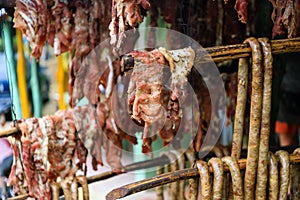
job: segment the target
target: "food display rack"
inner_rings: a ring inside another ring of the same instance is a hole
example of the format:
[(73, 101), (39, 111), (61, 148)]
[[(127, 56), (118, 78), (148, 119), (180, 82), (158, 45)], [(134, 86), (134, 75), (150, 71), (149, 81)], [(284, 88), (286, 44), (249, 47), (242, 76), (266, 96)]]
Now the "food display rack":
[[(120, 187), (115, 189), (108, 193), (107, 198), (109, 200), (121, 198), (125, 197), (138, 192), (167, 184), (184, 180), (201, 178), (201, 174), (199, 168), (188, 168), (186, 169), (182, 169), (158, 175), (154, 177)], [(248, 43), (220, 46), (205, 48), (196, 53), (204, 56), (197, 57), (199, 63), (215, 61), (213, 62), (220, 62), (228, 60), (246, 58), (253, 56), (253, 50)], [(300, 38), (294, 38), (290, 39), (270, 40), (270, 44), (271, 54), (280, 54), (296, 52), (300, 52)], [(122, 167), (121, 173), (126, 173), (130, 171), (157, 166), (164, 166), (170, 164), (170, 160), (165, 155), (150, 161), (146, 161), (137, 163)], [(91, 183), (107, 179), (120, 174), (120, 173), (108, 172), (97, 175), (87, 178), (87, 182)], [(300, 152), (298, 148), (296, 151), (288, 156), (288, 166), (300, 163)], [(0, 137), (7, 137), (20, 133), (18, 129), (14, 127), (6, 130), (0, 131)], [(240, 170), (245, 170), (247, 165), (247, 158), (241, 158), (240, 155), (235, 156), (237, 165)], [(15, 0), (0, 0), (0, 6), (5, 7), (15, 7)], [(280, 199), (286, 199), (287, 195), (287, 191), (285, 187), (285, 191), (277, 191)], [(13, 199), (25, 199), (29, 197), (27, 194), (10, 198)], [(224, 171), (231, 171), (230, 166), (225, 163), (224, 166)], [(213, 169), (210, 165), (207, 170), (211, 174), (215, 174)], [(274, 158), (281, 162), (279, 154), (280, 154), (282, 150), (275, 154), (278, 156)], [(286, 172), (289, 178), (292, 174), (288, 168)], [(277, 197), (273, 197), (272, 194), (269, 194), (269, 199), (277, 199)], [(129, 68), (122, 69), (126, 71), (131, 69), (129, 66)], [(269, 162), (275, 157), (270, 156)], [(205, 197), (205, 194), (201, 193), (202, 197)], [(283, 168), (282, 163), (279, 167)], [(277, 176), (281, 177), (281, 173)], [(292, 195), (300, 195), (298, 193)], [(268, 166), (268, 163), (263, 164)], [(243, 199), (243, 194), (241, 199)], [(196, 197), (191, 197), (192, 199)]]
[[(160, 186), (170, 183), (175, 182), (182, 180), (198, 178), (199, 176), (199, 172), (197, 168), (186, 168), (188, 169), (183, 169), (172, 172), (162, 174), (155, 177), (144, 180), (134, 183), (129, 184), (113, 190), (107, 195), (107, 199), (116, 199), (124, 197), (141, 191)], [(205, 48), (203, 52), (204, 57), (202, 57), (200, 62), (208, 62), (212, 61), (219, 62), (231, 59), (247, 58), (251, 56), (252, 51), (248, 43), (231, 45), (224, 46), (220, 46)], [(293, 52), (300, 52), (300, 37), (291, 39), (271, 40), (270, 43), (272, 51), (272, 54), (281, 54)], [(135, 170), (156, 166), (163, 166), (169, 164), (170, 162), (166, 156), (162, 156), (151, 161), (146, 161), (126, 166), (122, 170), (123, 174), (124, 173)], [(121, 173), (108, 172), (87, 178), (88, 183), (91, 183), (103, 180), (117, 175)], [(20, 133), (17, 128), (13, 127), (12, 128), (4, 130), (0, 132), (0, 137), (7, 137), (16, 134)], [(289, 154), (289, 161), (291, 164), (300, 163), (300, 154)], [(243, 158), (244, 159), (238, 159), (237, 162), (240, 170), (244, 170), (246, 167), (247, 159)], [(28, 197), (28, 195), (19, 195), (10, 199), (24, 199)], [(225, 163), (224, 167), (224, 171), (229, 171), (229, 167)], [(213, 173), (213, 170), (210, 166), (209, 173)], [(130, 68), (125, 68), (125, 70), (130, 70)], [(205, 51), (209, 53), (207, 55)]]

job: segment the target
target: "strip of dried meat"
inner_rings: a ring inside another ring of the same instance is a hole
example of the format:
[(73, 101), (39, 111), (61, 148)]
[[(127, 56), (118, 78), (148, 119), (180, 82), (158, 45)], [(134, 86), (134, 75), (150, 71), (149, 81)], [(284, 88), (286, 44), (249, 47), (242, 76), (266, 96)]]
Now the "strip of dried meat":
[(274, 38), (277, 36), (288, 34), (287, 35), (288, 38), (296, 37), (299, 33), (300, 29), (300, 13), (299, 9), (300, 1), (298, 0), (269, 0), (272, 4), (274, 9), (273, 10), (272, 15), (271, 17), (274, 23), (273, 29), (272, 32), (272, 37)]
[(161, 124), (161, 119), (164, 119), (166, 115), (164, 105), (162, 105), (164, 89), (163, 84), (163, 69), (165, 62), (162, 54), (159, 51), (155, 50), (149, 53), (145, 52), (134, 52), (130, 54), (134, 57), (134, 68), (131, 77), (128, 89), (128, 101), (130, 112), (131, 117), (139, 123), (144, 124), (143, 141), (143, 152), (147, 153), (151, 152), (151, 147), (149, 143), (148, 137), (152, 136), (150, 125), (160, 121)]
[(139, 23), (143, 21), (143, 17), (145, 12), (143, 12), (143, 10), (147, 10), (150, 8), (150, 4), (148, 0), (112, 0), (112, 20), (109, 26), (109, 28), (111, 39), (111, 44), (116, 45), (118, 49), (121, 45), (122, 40), (125, 38), (124, 32), (129, 29), (132, 28), (136, 27)]
[(235, 7), (236, 10), (238, 14), (239, 20), (243, 23), (247, 23), (248, 14), (247, 9), (248, 0), (236, 0)]
[[(187, 77), (190, 72), (193, 65), (195, 53), (191, 47), (182, 49), (169, 51), (163, 48), (149, 52), (141, 52), (135, 51), (129, 54), (134, 58), (134, 68), (132, 73), (128, 90), (128, 96), (129, 112), (132, 118), (144, 126), (143, 139), (143, 152), (147, 153), (151, 152), (151, 140), (150, 136), (154, 136), (156, 131), (159, 131), (159, 134), (165, 145), (169, 144), (177, 133), (182, 117), (182, 109), (179, 102), (183, 103), (187, 96), (187, 85), (188, 81)], [(162, 81), (165, 80), (163, 67), (166, 66), (170, 69), (171, 79), (170, 89), (167, 89), (167, 83)], [(180, 144), (180, 137), (178, 134), (177, 140), (171, 143), (178, 147)]]
[[(23, 187), (28, 187), (28, 191), (31, 196), (40, 199), (51, 199), (50, 182), (58, 182), (64, 179), (74, 177), (77, 171), (81, 170), (81, 171), (86, 172), (86, 165), (85, 165), (87, 153), (86, 149), (83, 145), (80, 140), (77, 140), (77, 134), (75, 124), (70, 114), (61, 112), (56, 115), (43, 117), (44, 118), (31, 118), (17, 122), (22, 134), (20, 139), (23, 152), (18, 155), (19, 151), (19, 148), (14, 148), (14, 154), (17, 161), (21, 157), (22, 161), (22, 165), (14, 165), (15, 170), (12, 170), (10, 177), (16, 176), (18, 171), (23, 171), (24, 176), (21, 180), (19, 176), (17, 181), (22, 183)], [(25, 191), (20, 189), (20, 184), (16, 185), (16, 191), (23, 193)], [(9, 184), (16, 183), (12, 179)]]
[(72, 27), (73, 29), (72, 21), (73, 19), (71, 9), (71, 5), (70, 7), (71, 2), (67, 1), (62, 1), (56, 0), (53, 5), (49, 11), (48, 25), (47, 30), (47, 38), (50, 45), (53, 46), (55, 55), (59, 55), (69, 50), (69, 47), (71, 43), (72, 37)]
[(32, 52), (32, 56), (33, 56), (39, 59), (46, 40), (48, 20), (48, 16), (49, 14), (47, 10), (47, 0), (16, 0), (16, 9), (14, 15), (14, 27), (21, 29), (23, 33), (27, 36)]

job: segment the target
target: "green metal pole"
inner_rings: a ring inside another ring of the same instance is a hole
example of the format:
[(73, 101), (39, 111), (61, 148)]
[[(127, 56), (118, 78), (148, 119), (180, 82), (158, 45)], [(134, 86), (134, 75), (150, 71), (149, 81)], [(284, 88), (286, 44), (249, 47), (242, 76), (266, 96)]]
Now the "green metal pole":
[(6, 56), (6, 66), (7, 68), (10, 85), (10, 92), (13, 106), (12, 107), (12, 115), (13, 119), (21, 119), (22, 117), (22, 112), (21, 108), (19, 95), (17, 78), (16, 71), (16, 67), (14, 58), (14, 54), (12, 42), (11, 29), (11, 22), (5, 21), (7, 20), (2, 20), (3, 29), (2, 33), (2, 37), (4, 41), (4, 44)]
[(42, 115), (42, 104), (40, 88), (39, 81), (39, 66), (35, 58), (32, 58), (31, 67), (31, 77), (30, 82), (32, 93), (32, 95), (33, 111), (34, 109), (33, 114), (35, 117), (41, 117)]

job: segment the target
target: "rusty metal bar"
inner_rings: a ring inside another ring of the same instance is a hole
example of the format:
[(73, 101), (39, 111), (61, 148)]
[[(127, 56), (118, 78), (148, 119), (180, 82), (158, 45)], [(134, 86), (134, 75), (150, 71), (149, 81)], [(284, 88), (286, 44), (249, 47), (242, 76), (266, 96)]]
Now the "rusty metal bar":
[[(229, 60), (250, 57), (251, 55), (251, 49), (249, 45), (250, 44), (236, 44), (234, 45), (220, 46), (204, 48), (203, 49), (199, 49), (196, 53), (195, 63), (215, 62), (219, 62)], [(273, 40), (269, 41), (271, 42), (272, 54), (280, 54), (296, 52), (300, 52), (300, 37), (296, 38), (288, 39)], [(126, 71), (131, 70), (133, 66), (124, 66), (124, 71)]]

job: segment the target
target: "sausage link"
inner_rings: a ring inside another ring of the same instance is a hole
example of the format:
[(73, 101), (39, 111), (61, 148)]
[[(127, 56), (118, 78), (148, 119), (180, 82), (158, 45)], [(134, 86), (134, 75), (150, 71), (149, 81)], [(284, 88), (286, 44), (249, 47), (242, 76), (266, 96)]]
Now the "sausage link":
[(279, 199), (282, 200), (286, 200), (288, 195), (289, 178), (290, 172), (290, 166), (289, 155), (286, 151), (280, 150), (275, 153), (276, 156), (278, 157), (280, 170), (279, 193)]
[(297, 154), (295, 155), (300, 154), (300, 148), (298, 148), (294, 150), (293, 154)]
[(227, 173), (226, 176), (226, 180), (225, 184), (228, 184), (225, 186), (226, 188), (227, 189), (225, 195), (226, 193), (226, 195), (225, 199), (228, 200), (232, 200), (234, 199), (233, 194), (233, 184), (231, 180), (232, 180), (230, 173)]
[[(162, 156), (164, 155), (167, 156), (170, 162), (170, 165), (167, 166), (169, 172), (176, 171), (178, 168), (177, 159), (175, 155), (171, 152), (163, 152), (159, 155)], [(178, 182), (173, 182), (175, 183), (171, 183), (170, 186), (169, 190), (170, 198), (171, 200), (175, 200), (177, 199), (179, 184)], [(164, 199), (163, 194), (163, 188), (161, 192), (160, 189), (161, 191), (160, 187), (157, 192), (157, 195), (161, 196), (158, 198), (160, 198)], [(157, 172), (162, 172), (158, 170)]]
[(59, 187), (57, 183), (55, 182), (51, 182), (50, 184), (52, 196), (52, 200), (59, 200)]
[(249, 43), (252, 50), (252, 80), (251, 89), (252, 87), (251, 96), (250, 121), (249, 130), (248, 148), (247, 157), (244, 188), (245, 192), (245, 199), (254, 199), (254, 195), (256, 175), (258, 162), (259, 141), (259, 137), (261, 121), (262, 97), (262, 57), (259, 42), (254, 38), (249, 38), (245, 41)]
[[(224, 175), (223, 192), (223, 199), (230, 200), (228, 199), (233, 199), (232, 189), (232, 185), (230, 181), (231, 180), (230, 175), (231, 174), (226, 174)], [(231, 152), (230, 154), (230, 147), (228, 146), (222, 146), (222, 149), (224, 156), (230, 156)]]
[[(188, 199), (191, 200), (197, 200), (198, 194), (198, 186), (199, 178), (195, 178), (193, 179), (189, 179), (189, 188)], [(187, 150), (185, 154), (189, 163), (189, 164), (191, 168), (194, 167), (195, 162), (196, 158), (195, 160), (195, 155), (193, 151), (189, 150)]]
[[(185, 161), (184, 152), (181, 150), (177, 150), (175, 151), (171, 151), (176, 155), (178, 164), (178, 169), (181, 170), (185, 168)], [(177, 197), (180, 200), (184, 200), (185, 198), (185, 180), (181, 180), (180, 182), (179, 180), (179, 188), (178, 193), (179, 193)]]
[[(169, 159), (171, 164), (170, 165), (170, 172), (174, 172), (174, 171), (178, 170), (178, 166), (177, 159), (176, 155), (175, 155), (171, 152), (166, 152), (165, 155), (168, 156)], [(170, 198), (172, 200), (176, 200), (178, 196), (179, 183), (177, 181), (170, 184), (170, 192), (169, 190)]]
[[(163, 185), (162, 185), (160, 186), (159, 186), (155, 188), (156, 194), (156, 199), (159, 200), (164, 200), (163, 191)], [(164, 173), (164, 167), (159, 166), (156, 171), (156, 174), (159, 175), (160, 175)]]
[(73, 200), (77, 200), (79, 196), (78, 193), (79, 195), (78, 189), (78, 185), (76, 177), (71, 184), (70, 187), (71, 195)]
[(89, 191), (87, 179), (85, 176), (81, 175), (79, 176), (76, 177), (76, 178), (79, 184), (80, 183), (82, 187), (83, 196), (83, 200), (89, 200)]
[(222, 195), (223, 193), (223, 198), (221, 199), (226, 200), (227, 200), (227, 196), (229, 185), (229, 179), (231, 178), (227, 177), (230, 175), (225, 173), (224, 176), (223, 188), (223, 192)]
[[(157, 200), (164, 200), (164, 196), (163, 192), (164, 186), (162, 185), (160, 186), (159, 186), (155, 188)], [(159, 175), (163, 174), (164, 172), (164, 167), (159, 166), (157, 169), (156, 174)], [(163, 154), (159, 155), (162, 156), (163, 156)]]
[(233, 193), (234, 200), (243, 200), (243, 194), (242, 179), (238, 163), (237, 162), (236, 158), (227, 156), (222, 158), (223, 163), (227, 165), (229, 168), (232, 179), (232, 183)]
[(222, 158), (224, 156), (223, 153), (222, 149), (218, 146), (214, 146), (212, 150), (212, 152), (215, 152), (213, 153), (217, 156), (215, 157)]
[(231, 155), (230, 150), (228, 147), (229, 146), (221, 146), (221, 150), (222, 150), (224, 156), (230, 156)]
[(263, 55), (264, 61), (264, 71), (263, 94), (262, 110), (261, 131), (260, 136), (259, 153), (258, 164), (257, 179), (256, 190), (255, 194), (257, 200), (262, 200), (266, 199), (267, 179), (267, 164), (269, 148), (270, 123), (271, 103), (272, 81), (272, 69), (273, 61), (270, 42), (268, 38), (259, 38), (258, 40), (262, 48)]
[(209, 167), (211, 167), (214, 175), (213, 184), (213, 200), (221, 200), (222, 198), (223, 187), (224, 177), (224, 173), (223, 164), (220, 158), (211, 158), (208, 162)]
[(244, 118), (246, 106), (247, 99), (248, 79), (248, 64), (249, 60), (245, 58), (241, 58), (239, 59), (238, 70), (238, 80), (237, 97), (235, 113), (234, 126), (233, 136), (232, 147), (232, 151), (231, 155), (236, 158), (239, 159), (241, 154), (243, 135), (244, 125)]
[(63, 191), (64, 197), (65, 200), (72, 200), (72, 195), (70, 185), (68, 182), (68, 180), (62, 180), (60, 183), (60, 187), (61, 187)]
[(198, 169), (199, 174), (200, 174), (201, 192), (201, 199), (204, 200), (210, 200), (211, 198), (211, 191), (210, 174), (208, 168), (208, 166), (206, 162), (201, 160), (197, 160), (199, 161), (196, 161), (196, 165)]
[[(292, 200), (296, 200), (300, 199), (300, 192), (299, 188), (300, 182), (300, 164), (298, 163), (294, 163), (296, 164), (291, 165), (291, 192), (290, 199)], [(296, 148), (298, 149), (294, 150), (293, 154), (298, 155), (300, 155), (300, 148)]]
[(271, 200), (277, 200), (278, 198), (278, 187), (279, 183), (278, 178), (278, 164), (277, 160), (275, 156), (272, 152), (269, 152), (269, 159), (268, 163), (269, 169), (269, 192), (268, 199)]

